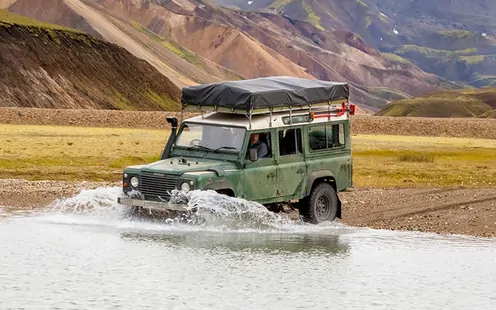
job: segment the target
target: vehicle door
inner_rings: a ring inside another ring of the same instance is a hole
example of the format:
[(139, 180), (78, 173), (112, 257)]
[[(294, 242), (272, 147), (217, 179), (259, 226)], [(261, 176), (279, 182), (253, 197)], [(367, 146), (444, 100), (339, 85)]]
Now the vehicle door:
[(259, 132), (260, 136), (260, 141), (267, 144), (268, 150), (268, 155), (265, 157), (259, 158), (255, 161), (249, 161), (249, 149), (247, 152), (247, 158), (244, 171), (245, 191), (243, 198), (256, 201), (261, 201), (261, 202), (272, 199), (276, 196), (276, 177), (277, 173), (275, 163), (275, 157), (272, 150), (273, 148), (273, 142), (271, 138), (271, 132)]
[(306, 175), (307, 169), (303, 154), (302, 139), (302, 130), (299, 126), (292, 128), (277, 129), (278, 141), (278, 151), (277, 180), (277, 195), (282, 197), (297, 196), (304, 188), (306, 184)]

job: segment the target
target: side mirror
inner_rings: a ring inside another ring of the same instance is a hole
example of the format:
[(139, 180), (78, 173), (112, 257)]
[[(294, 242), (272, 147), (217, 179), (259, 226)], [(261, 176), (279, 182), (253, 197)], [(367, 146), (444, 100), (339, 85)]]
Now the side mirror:
[(257, 161), (258, 159), (258, 154), (256, 149), (250, 149), (249, 153), (249, 157), (251, 161)]

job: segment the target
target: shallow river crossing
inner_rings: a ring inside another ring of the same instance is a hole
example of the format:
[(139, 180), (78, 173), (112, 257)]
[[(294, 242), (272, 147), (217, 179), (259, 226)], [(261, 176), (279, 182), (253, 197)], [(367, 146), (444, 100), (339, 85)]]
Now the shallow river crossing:
[(287, 221), (252, 204), (237, 200), (228, 201), (203, 194), (195, 194), (196, 202), (203, 202), (207, 211), (216, 210), (216, 215), (206, 215), (202, 225), (152, 222), (128, 217), (123, 208), (115, 203), (119, 188), (100, 188), (95, 190), (87, 190), (72, 198), (58, 201), (42, 210), (20, 212), (6, 206), (0, 207), (0, 309), (441, 309), (496, 309), (496, 239), (417, 233), (383, 231), (350, 227), (337, 223), (316, 226)]

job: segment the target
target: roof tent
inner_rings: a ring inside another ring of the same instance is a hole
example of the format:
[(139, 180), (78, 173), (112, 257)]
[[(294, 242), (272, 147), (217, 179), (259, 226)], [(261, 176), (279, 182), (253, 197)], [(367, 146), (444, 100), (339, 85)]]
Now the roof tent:
[(227, 81), (184, 87), (182, 91), (181, 104), (181, 111), (203, 112), (216, 112), (240, 114), (245, 114), (251, 121), (251, 116), (257, 114), (271, 114), (275, 112), (289, 111), (290, 115), (296, 110), (307, 110), (311, 113), (313, 109), (324, 109), (329, 112), (348, 107), (349, 101), (349, 87), (348, 83), (342, 83), (285, 76), (274, 76), (233, 81)]
[(330, 101), (343, 100), (348, 100), (349, 94), (349, 87), (347, 83), (341, 83), (282, 76), (275, 76), (244, 80), (220, 82), (186, 87), (182, 89), (181, 105), (183, 110), (212, 111), (255, 114), (279, 110), (287, 110), (297, 108), (308, 108), (316, 104), (323, 104), (328, 105)]

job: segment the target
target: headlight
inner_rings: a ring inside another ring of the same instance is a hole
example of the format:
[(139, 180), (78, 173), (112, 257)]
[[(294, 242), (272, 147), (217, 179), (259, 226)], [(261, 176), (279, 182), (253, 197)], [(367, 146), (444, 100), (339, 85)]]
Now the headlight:
[(190, 190), (190, 185), (186, 182), (185, 182), (181, 184), (181, 190), (186, 192)]
[(131, 176), (130, 183), (133, 188), (137, 188), (139, 184), (139, 179), (135, 176), (133, 176), (132, 178)]

